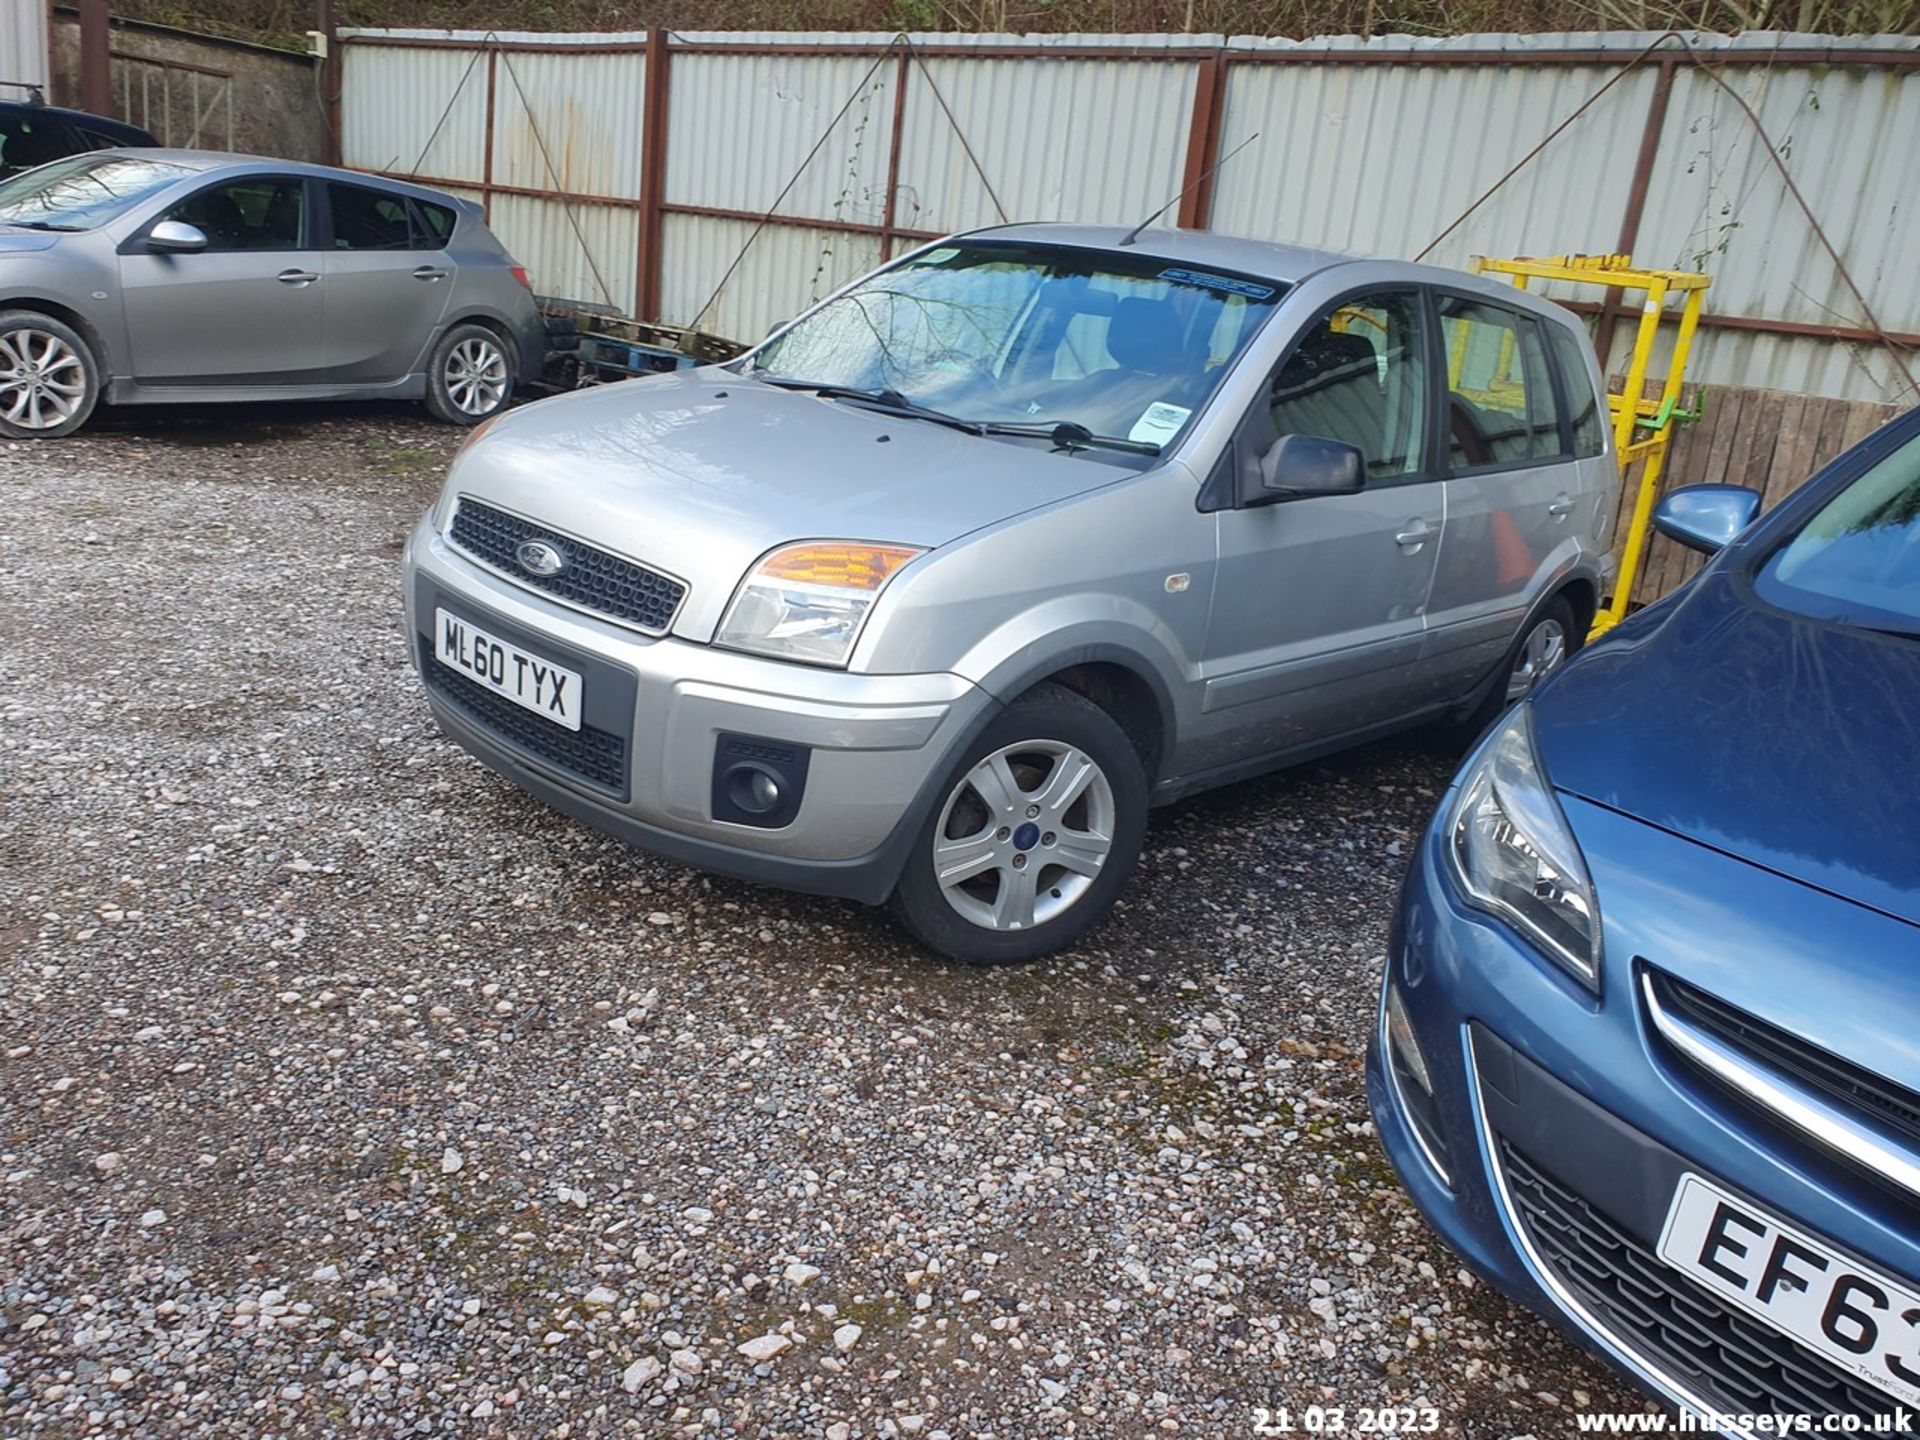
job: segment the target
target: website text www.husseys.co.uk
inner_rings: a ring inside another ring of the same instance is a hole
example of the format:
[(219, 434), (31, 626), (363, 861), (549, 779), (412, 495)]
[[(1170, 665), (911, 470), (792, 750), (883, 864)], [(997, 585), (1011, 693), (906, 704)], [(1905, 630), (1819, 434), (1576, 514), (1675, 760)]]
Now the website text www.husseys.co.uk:
[(1920, 1416), (1903, 1407), (1879, 1416), (1839, 1415), (1720, 1414), (1620, 1412), (1586, 1412), (1575, 1416), (1578, 1434), (1611, 1435), (1636, 1435), (1714, 1434), (1744, 1436), (1912, 1435), (1920, 1431)]

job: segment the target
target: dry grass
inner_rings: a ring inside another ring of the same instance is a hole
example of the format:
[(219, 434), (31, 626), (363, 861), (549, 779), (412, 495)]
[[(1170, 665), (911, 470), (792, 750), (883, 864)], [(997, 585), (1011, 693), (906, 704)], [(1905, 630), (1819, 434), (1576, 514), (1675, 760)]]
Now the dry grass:
[[(1415, 34), (1582, 29), (1786, 30), (1827, 34), (1920, 33), (1920, 7), (1911, 0), (664, 0), (646, 8), (614, 0), (341, 0), (342, 24), (548, 30), (633, 30), (657, 24), (683, 29), (866, 30), (1041, 32), (1194, 32), (1299, 37), (1331, 34)], [(293, 45), (313, 21), (311, 0), (120, 0), (115, 10), (132, 17)]]

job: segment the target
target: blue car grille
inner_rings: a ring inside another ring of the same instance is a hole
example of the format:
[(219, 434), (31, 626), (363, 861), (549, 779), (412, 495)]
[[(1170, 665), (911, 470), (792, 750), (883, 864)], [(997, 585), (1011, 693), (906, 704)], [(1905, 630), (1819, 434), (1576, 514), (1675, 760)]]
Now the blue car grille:
[(529, 712), (432, 659), (430, 650), (420, 673), (427, 684), (484, 729), (557, 768), (624, 797), (627, 789), (627, 745), (623, 737), (586, 726), (575, 732)]
[(1879, 1417), (1899, 1413), (1897, 1402), (1872, 1390), (1810, 1350), (1748, 1318), (1659, 1260), (1655, 1254), (1576, 1195), (1554, 1181), (1503, 1140), (1500, 1148), (1511, 1195), (1531, 1241), (1548, 1266), (1610, 1332), (1654, 1368), (1663, 1370), (1727, 1413)]
[[(515, 581), (650, 633), (665, 633), (688, 590), (681, 582), (659, 572), (542, 527), (530, 521), (465, 496), (459, 500), (449, 533), (454, 545)], [(519, 545), (537, 539), (564, 551), (569, 561), (566, 569), (557, 576), (536, 576), (525, 571), (515, 558)]]
[(1864, 1120), (1892, 1133), (1920, 1152), (1920, 1095), (1819, 1048), (1667, 975), (1655, 979), (1662, 1003), (1726, 1045), (1783, 1074)]

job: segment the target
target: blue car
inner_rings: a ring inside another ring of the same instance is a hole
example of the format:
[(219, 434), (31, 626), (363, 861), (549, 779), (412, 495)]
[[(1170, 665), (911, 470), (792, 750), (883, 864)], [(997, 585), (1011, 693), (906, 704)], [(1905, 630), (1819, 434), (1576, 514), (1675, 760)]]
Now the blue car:
[(1393, 932), (1367, 1080), (1384, 1148), (1427, 1219), (1471, 1267), (1511, 1297), (1551, 1317), (1673, 1406), (1695, 1416), (1885, 1416), (1920, 1429), (1920, 410), (1870, 436), (1757, 524), (1760, 496), (1737, 486), (1688, 486), (1660, 503), (1658, 529), (1715, 557), (1685, 589), (1625, 621), (1504, 717), (1467, 758), (1411, 862)]

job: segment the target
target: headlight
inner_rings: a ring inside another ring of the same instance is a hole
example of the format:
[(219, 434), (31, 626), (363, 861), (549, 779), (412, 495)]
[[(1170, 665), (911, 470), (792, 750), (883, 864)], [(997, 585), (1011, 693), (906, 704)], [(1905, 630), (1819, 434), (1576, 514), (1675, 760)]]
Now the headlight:
[(1460, 794), (1449, 819), (1447, 849), (1455, 875), (1472, 902), (1506, 920), (1589, 989), (1599, 993), (1602, 945), (1597, 899), (1581, 853), (1535, 753), (1529, 706), (1521, 703), (1486, 742), (1460, 782)]
[(450, 477), (463, 457), (501, 418), (502, 412), (491, 416), (469, 429), (455, 451), (449, 463), (448, 478), (431, 508), (432, 527), (436, 533), (444, 532), (452, 514), (454, 493)]
[(872, 606), (891, 577), (924, 551), (911, 547), (834, 541), (801, 543), (776, 550), (764, 557), (741, 585), (721, 623), (715, 642), (729, 647), (811, 664), (845, 666)]

